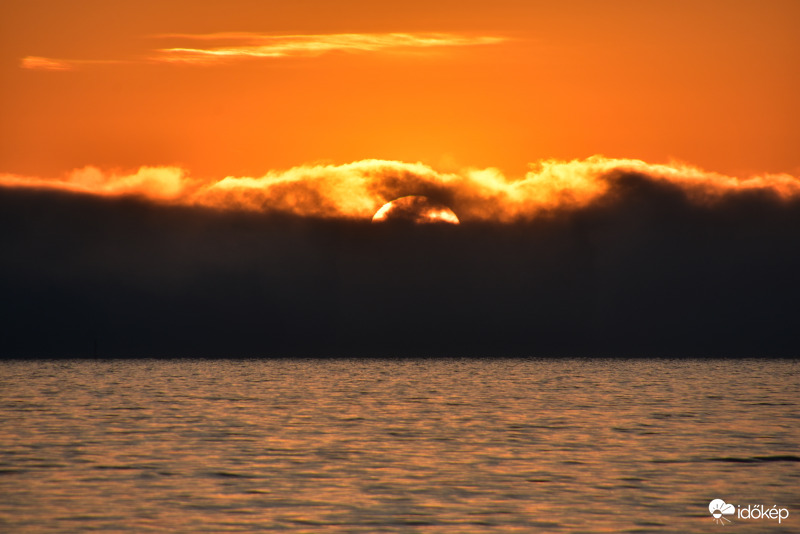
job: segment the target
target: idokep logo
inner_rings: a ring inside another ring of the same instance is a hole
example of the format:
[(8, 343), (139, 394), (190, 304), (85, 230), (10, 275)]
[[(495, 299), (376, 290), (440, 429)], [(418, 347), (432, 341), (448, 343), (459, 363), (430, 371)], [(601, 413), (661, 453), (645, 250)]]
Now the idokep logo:
[(770, 508), (763, 505), (741, 505), (735, 506), (726, 502), (721, 499), (714, 499), (709, 504), (709, 510), (715, 523), (723, 525), (733, 522), (725, 515), (734, 515), (738, 519), (768, 519), (777, 520), (779, 524), (790, 516), (788, 508), (778, 508), (776, 504)]
[(726, 522), (730, 523), (731, 521), (723, 516), (727, 515), (731, 515), (735, 513), (735, 509), (734, 505), (725, 503), (722, 499), (714, 499), (709, 504), (709, 510), (715, 523), (724, 525)]

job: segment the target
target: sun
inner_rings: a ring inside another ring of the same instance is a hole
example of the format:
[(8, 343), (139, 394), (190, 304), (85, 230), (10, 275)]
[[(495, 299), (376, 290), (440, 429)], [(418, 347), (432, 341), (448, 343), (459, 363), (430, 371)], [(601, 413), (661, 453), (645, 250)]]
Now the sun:
[(435, 202), (427, 197), (414, 195), (401, 197), (383, 205), (374, 215), (372, 219), (373, 223), (392, 221), (401, 221), (422, 224), (442, 223), (449, 224), (460, 224), (458, 217), (450, 208), (443, 204)]

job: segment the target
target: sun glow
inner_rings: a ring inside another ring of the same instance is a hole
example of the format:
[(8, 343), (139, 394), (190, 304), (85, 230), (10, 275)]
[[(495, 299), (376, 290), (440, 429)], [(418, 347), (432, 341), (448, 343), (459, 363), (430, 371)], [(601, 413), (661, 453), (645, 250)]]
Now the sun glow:
[(382, 222), (400, 220), (421, 224), (443, 223), (454, 224), (460, 224), (459, 220), (455, 213), (448, 207), (438, 204), (423, 196), (405, 196), (392, 201), (382, 206), (372, 218), (372, 222)]

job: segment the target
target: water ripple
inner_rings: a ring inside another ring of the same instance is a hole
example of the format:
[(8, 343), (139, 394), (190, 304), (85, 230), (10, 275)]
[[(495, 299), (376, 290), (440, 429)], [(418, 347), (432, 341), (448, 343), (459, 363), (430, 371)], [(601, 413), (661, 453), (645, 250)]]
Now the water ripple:
[[(0, 362), (0, 531), (69, 532), (80, 530), (155, 532), (222, 531), (425, 532), (687, 532), (711, 530), (710, 499), (781, 505), (800, 512), (797, 492), (800, 433), (797, 410), (800, 374), (796, 362), (749, 360), (513, 360), (236, 360)], [(737, 532), (761, 532), (763, 523), (738, 521)]]

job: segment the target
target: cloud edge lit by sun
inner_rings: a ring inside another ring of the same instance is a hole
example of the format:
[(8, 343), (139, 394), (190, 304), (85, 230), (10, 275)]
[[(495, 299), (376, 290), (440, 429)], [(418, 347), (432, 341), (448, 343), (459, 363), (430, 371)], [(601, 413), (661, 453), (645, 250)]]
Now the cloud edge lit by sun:
[(696, 204), (712, 204), (730, 196), (758, 192), (784, 200), (800, 200), (800, 179), (786, 174), (764, 174), (742, 179), (706, 171), (687, 164), (650, 164), (640, 160), (593, 156), (585, 159), (568, 161), (546, 160), (533, 164), (523, 177), (511, 179), (495, 168), (471, 169), (448, 173), (440, 172), (425, 164), (371, 159), (336, 165), (303, 165), (280, 171), (270, 171), (260, 177), (229, 177), (207, 180), (191, 177), (189, 171), (180, 167), (142, 167), (134, 172), (114, 172), (88, 167), (73, 171), (61, 179), (48, 179), (0, 173), (0, 186), (65, 191), (106, 197), (137, 196), (162, 204), (206, 207), (220, 210), (271, 213), (290, 213), (296, 216), (369, 220), (385, 204), (403, 196), (420, 195), (451, 208), (462, 221), (484, 221), (507, 222), (532, 219), (554, 211), (579, 209), (604, 198), (622, 176), (638, 175), (652, 182), (668, 184), (682, 191), (688, 200)]

